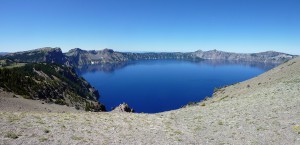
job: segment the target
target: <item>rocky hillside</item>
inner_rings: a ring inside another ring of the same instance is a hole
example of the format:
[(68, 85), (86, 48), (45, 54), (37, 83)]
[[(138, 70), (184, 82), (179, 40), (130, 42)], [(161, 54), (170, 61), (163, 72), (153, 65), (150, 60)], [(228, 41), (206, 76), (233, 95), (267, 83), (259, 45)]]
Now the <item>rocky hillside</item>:
[(269, 144), (278, 144), (299, 145), (300, 143), (300, 79), (300, 58), (296, 58), (285, 63), (259, 76), (249, 80), (219, 89), (212, 97), (193, 106), (172, 111), (155, 114), (146, 114), (124, 113), (117, 112), (113, 113), (42, 113), (22, 112), (8, 113), (0, 110), (0, 144), (210, 144), (214, 145), (225, 144), (243, 144), (247, 145), (260, 144), (264, 145)]
[(12, 53), (7, 54), (1, 57), (3, 59), (8, 59), (12, 60), (16, 62), (29, 62), (33, 63), (42, 62), (52, 63), (63, 64), (67, 64), (68, 62), (67, 58), (65, 56), (62, 52), (60, 48), (54, 48), (47, 47), (43, 48), (27, 51)]
[(157, 53), (123, 53), (124, 57), (125, 56), (131, 60), (150, 60), (165, 59), (182, 60), (199, 61), (203, 60), (202, 59), (197, 57), (192, 53), (188, 53), (174, 52), (166, 53), (168, 52), (163, 52), (159, 53), (159, 52)]
[(88, 51), (79, 49), (80, 48), (75, 48), (77, 49), (73, 49), (66, 53), (65, 54), (73, 64), (80, 66), (80, 65), (97, 64), (115, 64), (138, 60), (146, 60), (167, 59), (173, 59), (188, 60), (192, 60), (194, 61), (199, 60), (203, 60), (201, 59), (196, 57), (191, 53), (132, 53), (120, 52), (116, 52), (111, 49), (106, 49), (97, 51), (95, 50)]
[(244, 53), (234, 53), (219, 51), (218, 50), (204, 51), (203, 51), (200, 50), (193, 53), (196, 56), (203, 59), (210, 60), (221, 60), (238, 61), (255, 62), (274, 63), (282, 63), (295, 57), (295, 56), (283, 53), (272, 51), (263, 52), (259, 53), (248, 53), (250, 54)]
[(199, 51), (187, 53), (174, 52), (164, 53), (139, 53), (117, 52), (110, 49), (98, 50), (99, 51), (94, 50), (88, 51), (77, 48), (71, 50), (66, 53), (62, 53), (61, 48), (42, 48), (35, 50), (8, 54), (0, 58), (10, 59), (17, 62), (43, 62), (63, 64), (70, 66), (78, 66), (94, 64), (116, 64), (128, 62), (138, 60), (148, 60), (165, 59), (197, 61), (206, 60), (216, 60), (239, 61), (256, 62), (271, 63), (275, 63), (279, 64), (289, 60), (295, 57), (295, 56), (283, 53), (271, 51), (259, 53), (244, 54), (242, 53), (233, 53), (214, 50), (210, 51)]
[(78, 76), (72, 68), (54, 64), (40, 63), (30, 63), (23, 66), (16, 67), (10, 68), (0, 68), (0, 87), (5, 91), (12, 92), (25, 98), (31, 99), (35, 99), (44, 100), (49, 103), (54, 103), (62, 105), (73, 106), (78, 109), (83, 109), (87, 111), (105, 111), (104, 106), (98, 103), (99, 93), (86, 81), (82, 78)]
[(64, 54), (69, 58), (69, 59), (71, 63), (72, 64), (76, 66), (92, 64), (100, 64), (115, 63), (119, 63), (124, 62), (129, 60), (129, 59), (119, 52), (116, 52), (110, 49), (98, 50), (100, 51), (93, 50), (89, 51), (78, 49), (80, 48), (75, 48)]

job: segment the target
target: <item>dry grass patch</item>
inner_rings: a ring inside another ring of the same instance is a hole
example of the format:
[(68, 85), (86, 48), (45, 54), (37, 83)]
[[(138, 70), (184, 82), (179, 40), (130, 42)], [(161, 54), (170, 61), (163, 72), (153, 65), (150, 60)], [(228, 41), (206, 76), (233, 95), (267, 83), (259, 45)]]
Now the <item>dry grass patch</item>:
[(71, 139), (76, 140), (82, 140), (84, 138), (82, 137), (81, 137), (73, 135), (71, 138)]
[(5, 136), (7, 138), (16, 139), (20, 136), (19, 135), (11, 131), (9, 132), (7, 132)]
[(48, 138), (44, 137), (38, 139), (40, 140), (38, 141), (43, 142), (48, 141)]

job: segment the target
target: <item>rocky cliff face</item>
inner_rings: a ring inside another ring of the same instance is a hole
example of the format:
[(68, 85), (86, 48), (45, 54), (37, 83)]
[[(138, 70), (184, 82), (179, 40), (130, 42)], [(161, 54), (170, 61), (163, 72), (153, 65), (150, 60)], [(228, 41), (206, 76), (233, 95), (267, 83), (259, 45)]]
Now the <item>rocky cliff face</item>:
[(176, 52), (164, 53), (136, 53), (120, 52), (116, 52), (111, 49), (97, 50), (99, 51), (94, 50), (88, 51), (77, 48), (73, 49), (66, 53), (62, 53), (61, 48), (42, 48), (34, 50), (31, 51), (19, 52), (5, 55), (0, 57), (13, 60), (17, 62), (43, 62), (63, 64), (70, 66), (78, 66), (94, 64), (117, 64), (131, 61), (140, 60), (149, 60), (164, 59), (187, 60), (191, 61), (212, 60), (220, 60), (237, 61), (258, 62), (271, 63), (275, 63), (279, 64), (289, 60), (296, 56), (278, 52), (270, 51), (259, 53), (253, 53), (249, 54), (243, 53), (233, 53), (214, 50), (208, 51), (203, 51), (199, 50), (195, 52), (185, 53)]
[(141, 60), (146, 60), (167, 59), (188, 60), (195, 61), (203, 60), (192, 53), (181, 53), (177, 52), (171, 53), (136, 53), (120, 52), (116, 52), (110, 49), (106, 49), (98, 51), (95, 50), (87, 51), (76, 48), (77, 49), (73, 49), (66, 53), (65, 54), (69, 59), (71, 63), (78, 66), (82, 65), (97, 64), (113, 64), (122, 63), (130, 61)]
[(195, 52), (187, 53), (174, 52), (166, 53), (136, 53), (120, 52), (116, 52), (110, 49), (106, 49), (99, 51), (91, 50), (93, 51), (88, 51), (82, 50), (77, 48), (69, 51), (66, 55), (70, 60), (74, 64), (78, 66), (82, 65), (97, 64), (108, 64), (106, 63), (113, 64), (122, 63), (130, 61), (141, 60), (149, 60), (164, 59), (187, 60), (193, 61), (210, 60), (220, 60), (237, 61), (252, 62), (275, 63), (279, 64), (289, 60), (295, 57), (295, 56), (283, 53), (271, 51), (264, 52), (258, 53), (248, 53), (250, 54), (242, 53), (233, 53), (214, 50), (208, 51), (202, 51), (200, 50)]
[(114, 63), (118, 63), (128, 61), (128, 58), (123, 55), (122, 53), (118, 52), (114, 52), (114, 51), (110, 49), (98, 50), (100, 51), (93, 50), (89, 51), (78, 49), (80, 48), (75, 48), (64, 54), (69, 58), (69, 59), (71, 63), (77, 66), (83, 65), (94, 64), (99, 64)]
[(42, 48), (28, 51), (14, 53), (10, 53), (3, 56), (1, 57), (4, 58), (9, 59), (14, 61), (17, 62), (39, 62), (55, 63), (59, 64), (63, 64), (68, 62), (67, 58), (65, 56), (62, 52), (60, 48), (56, 48), (44, 47), (46, 48)]
[(295, 57), (295, 56), (283, 53), (272, 51), (263, 52), (259, 53), (251, 53), (247, 54), (239, 53), (234, 53), (219, 51), (218, 50), (204, 51), (199, 50), (199, 51), (194, 52), (194, 54), (196, 57), (208, 60), (226, 60), (233, 61), (231, 60), (238, 61), (259, 62), (270, 63), (282, 63)]
[(197, 57), (192, 53), (188, 53), (172, 52), (168, 53), (164, 52), (162, 53), (123, 53), (124, 56), (130, 60), (149, 60), (166, 59), (184, 60), (199, 61), (203, 59)]

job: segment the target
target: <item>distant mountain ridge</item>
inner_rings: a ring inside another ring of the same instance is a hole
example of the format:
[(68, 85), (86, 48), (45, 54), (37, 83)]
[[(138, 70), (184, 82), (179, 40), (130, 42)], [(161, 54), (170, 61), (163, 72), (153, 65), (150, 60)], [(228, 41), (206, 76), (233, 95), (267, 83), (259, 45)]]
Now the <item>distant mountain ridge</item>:
[(11, 59), (16, 62), (44, 62), (51, 63), (64, 64), (68, 61), (64, 54), (62, 53), (61, 49), (56, 47), (57, 48), (44, 47), (46, 48), (42, 48), (26, 51), (18, 52), (14, 53), (10, 53), (3, 56), (1, 57), (4, 58)]
[(256, 62), (275, 63), (282, 63), (295, 57), (296, 56), (284, 53), (272, 51), (269, 51), (257, 53), (235, 53), (220, 51), (216, 50), (204, 51), (199, 50), (193, 53), (198, 57), (203, 59), (214, 60), (228, 60), (233, 61), (231, 60), (238, 61), (245, 61), (252, 62), (252, 61)]
[(124, 53), (119, 52), (116, 52), (110, 49), (98, 50), (99, 51), (94, 50), (86, 51), (87, 50), (82, 50), (78, 48), (74, 48), (76, 49), (72, 49), (66, 53), (65, 54), (69, 59), (71, 64), (78, 66), (79, 65), (95, 64), (99, 64), (104, 63), (102, 64), (109, 63), (118, 63), (128, 61), (130, 60), (122, 54)]
[(0, 52), (0, 56), (3, 55), (5, 55), (9, 53), (7, 52)]
[(11, 59), (17, 62), (43, 62), (63, 64), (70, 66), (77, 66), (95, 64), (114, 64), (131, 61), (138, 60), (148, 60), (165, 59), (188, 60), (192, 61), (211, 60), (226, 60), (259, 62), (270, 63), (277, 63), (279, 64), (289, 60), (295, 57), (295, 55), (272, 51), (263, 52), (259, 53), (236, 53), (220, 51), (216, 50), (204, 51), (200, 50), (193, 52), (188, 52), (184, 53), (178, 52), (163, 52), (157, 53), (153, 52), (141, 53), (121, 52), (117, 52), (111, 49), (95, 50), (83, 50), (79, 48), (72, 49), (66, 53), (62, 53), (61, 48), (53, 48), (48, 47), (27, 51), (8, 54), (0, 57), (1, 58)]

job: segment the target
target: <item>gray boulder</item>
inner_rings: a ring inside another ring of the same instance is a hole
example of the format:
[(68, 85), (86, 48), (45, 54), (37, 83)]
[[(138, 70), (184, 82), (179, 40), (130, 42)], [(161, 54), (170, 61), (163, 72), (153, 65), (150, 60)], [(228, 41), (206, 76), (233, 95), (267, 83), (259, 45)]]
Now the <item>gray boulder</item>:
[(128, 104), (124, 103), (121, 104), (113, 109), (112, 112), (129, 112), (133, 113), (135, 111), (131, 108), (130, 108)]

